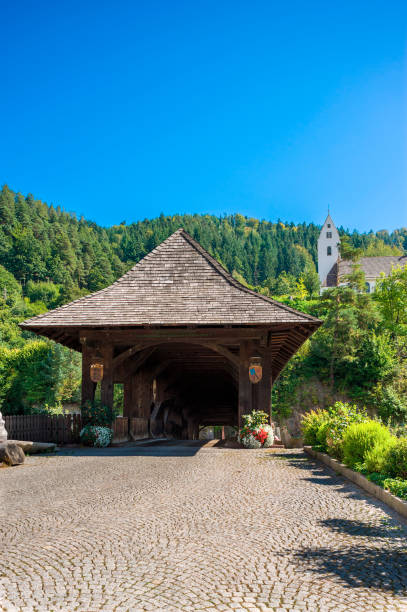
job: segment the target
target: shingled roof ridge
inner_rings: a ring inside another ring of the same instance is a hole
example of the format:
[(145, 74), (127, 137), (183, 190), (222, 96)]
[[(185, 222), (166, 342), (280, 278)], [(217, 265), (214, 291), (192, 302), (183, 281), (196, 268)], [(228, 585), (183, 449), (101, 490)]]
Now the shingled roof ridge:
[(258, 293), (244, 286), (236, 279), (212, 256), (196, 241), (192, 237), (191, 235), (182, 228), (177, 232), (182, 232), (184, 237), (200, 254), (204, 256), (207, 261), (233, 286), (242, 291), (258, 298), (277, 307), (294, 314), (298, 316), (302, 315), (307, 319), (312, 321), (319, 322), (319, 319), (305, 313), (298, 311), (267, 296)]
[(143, 257), (122, 276), (113, 283), (114, 284), (120, 283), (123, 280), (129, 275), (137, 268), (143, 264), (143, 263), (165, 247), (170, 240), (175, 236), (184, 232), (183, 228), (179, 228), (163, 241), (160, 243), (152, 250)]
[(406, 253), (401, 255), (390, 255), (370, 256), (364, 256), (360, 258), (363, 260), (368, 260), (385, 259), (389, 259), (387, 260), (393, 259), (397, 260), (404, 259), (407, 257)]

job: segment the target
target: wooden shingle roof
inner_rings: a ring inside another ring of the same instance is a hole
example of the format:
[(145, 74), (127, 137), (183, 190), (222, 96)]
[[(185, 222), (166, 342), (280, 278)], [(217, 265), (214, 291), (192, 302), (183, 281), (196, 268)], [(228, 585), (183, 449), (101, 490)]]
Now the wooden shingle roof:
[[(382, 256), (362, 257), (357, 262), (364, 273), (367, 280), (378, 279), (383, 272), (387, 277), (394, 268), (407, 266), (407, 256), (402, 256)], [(349, 260), (338, 260), (332, 267), (327, 276), (326, 283), (322, 286), (331, 287), (335, 287), (340, 283), (345, 281), (345, 276), (352, 273), (353, 262)]]
[(129, 326), (236, 325), (266, 325), (278, 323), (301, 324), (319, 324), (318, 319), (298, 311), (248, 289), (239, 283), (184, 230), (179, 229), (146, 256), (121, 278), (107, 288), (30, 319), (21, 324), (21, 328), (35, 330), (56, 327), (98, 327)]
[[(381, 273), (383, 273), (387, 276), (391, 273), (392, 269), (399, 266), (404, 267), (407, 263), (407, 256), (378, 256), (376, 257), (363, 257), (358, 261), (367, 279), (375, 279), (379, 278)], [(346, 275), (351, 274), (352, 270), (352, 261), (342, 260), (339, 263), (338, 275), (339, 281)]]

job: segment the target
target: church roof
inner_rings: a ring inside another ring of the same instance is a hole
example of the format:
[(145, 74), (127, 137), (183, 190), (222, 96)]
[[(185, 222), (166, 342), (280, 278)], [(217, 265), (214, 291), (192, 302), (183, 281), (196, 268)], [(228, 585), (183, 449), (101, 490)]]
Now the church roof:
[(326, 225), (330, 224), (331, 228), (337, 229), (332, 218), (329, 212), (323, 224), (322, 229), (322, 230), (324, 229)]
[[(376, 257), (362, 257), (358, 262), (365, 275), (367, 280), (378, 279), (383, 272), (387, 277), (391, 272), (392, 268), (400, 266), (403, 267), (407, 265), (407, 256), (380, 256)], [(352, 261), (346, 260), (340, 260), (334, 264), (328, 274), (325, 286), (328, 287), (335, 287), (344, 277), (352, 272)]]
[(146, 256), (121, 278), (107, 288), (30, 319), (21, 324), (22, 328), (46, 334), (46, 329), (71, 327), (156, 326), (209, 325), (266, 325), (282, 323), (308, 325), (314, 328), (320, 325), (319, 320), (248, 289), (239, 283), (184, 230), (179, 229)]

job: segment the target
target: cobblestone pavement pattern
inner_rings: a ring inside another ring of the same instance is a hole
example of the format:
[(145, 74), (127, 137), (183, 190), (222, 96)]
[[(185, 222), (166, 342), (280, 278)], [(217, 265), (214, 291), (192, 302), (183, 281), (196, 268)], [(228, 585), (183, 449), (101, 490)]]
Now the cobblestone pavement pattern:
[(296, 451), (273, 453), (194, 447), (184, 444), (138, 448), (66, 452), (63, 456), (29, 458), (23, 467), (0, 469), (1, 512), (0, 527), (0, 609), (8, 611), (134, 610), (171, 611), (335, 610), (376, 611), (407, 610), (407, 528), (379, 502), (369, 498), (358, 489)]

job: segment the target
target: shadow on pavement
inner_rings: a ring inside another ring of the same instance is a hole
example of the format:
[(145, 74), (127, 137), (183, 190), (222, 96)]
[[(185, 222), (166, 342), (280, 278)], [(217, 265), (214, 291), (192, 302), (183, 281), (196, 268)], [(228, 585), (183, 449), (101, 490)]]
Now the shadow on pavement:
[[(303, 478), (304, 481), (324, 485), (335, 486), (336, 490), (352, 498), (365, 500), (369, 503), (379, 506), (389, 514), (379, 525), (371, 524), (356, 520), (332, 518), (321, 520), (319, 524), (338, 534), (346, 534), (355, 538), (356, 543), (350, 546), (338, 540), (340, 548), (328, 547), (315, 547), (299, 550), (293, 553), (296, 560), (301, 562), (305, 571), (317, 573), (323, 581), (334, 574), (350, 588), (369, 588), (380, 589), (407, 596), (407, 529), (395, 515), (378, 501), (361, 490), (360, 494), (349, 489), (357, 486), (332, 471), (326, 466), (320, 464), (302, 453), (283, 453), (269, 458), (286, 460), (296, 468), (311, 472), (312, 476)], [(333, 546), (335, 542), (334, 536), (332, 540)]]
[(320, 525), (328, 528), (337, 533), (345, 533), (350, 535), (371, 538), (385, 538), (397, 540), (406, 543), (406, 530), (398, 521), (389, 518), (382, 521), (382, 524), (378, 525), (366, 523), (357, 520), (341, 519), (333, 518), (331, 519), (324, 519), (319, 522)]
[(407, 552), (405, 548), (391, 546), (391, 542), (381, 542), (379, 547), (367, 547), (362, 544), (337, 550), (330, 548), (321, 548), (297, 551), (295, 558), (305, 564), (306, 571), (321, 574), (321, 578), (325, 578), (329, 575), (336, 575), (351, 588), (363, 587), (386, 590), (401, 594), (407, 594)]
[(347, 495), (348, 497), (356, 499), (366, 499), (377, 505), (377, 500), (371, 497), (368, 493), (363, 491), (353, 483), (347, 480), (342, 476), (337, 474), (330, 468), (320, 463), (303, 452), (299, 453), (281, 454), (276, 454), (273, 456), (285, 460), (298, 469), (305, 470), (312, 475), (305, 477), (302, 480), (320, 485), (335, 486), (337, 490)]
[(57, 452), (58, 456), (99, 457), (135, 457), (139, 456), (160, 457), (191, 457), (197, 454), (204, 443), (200, 441), (184, 440), (164, 440), (151, 443), (128, 443), (121, 445), (104, 448), (89, 448), (85, 447), (67, 448), (62, 448)]

